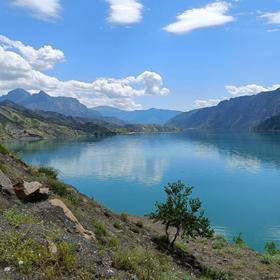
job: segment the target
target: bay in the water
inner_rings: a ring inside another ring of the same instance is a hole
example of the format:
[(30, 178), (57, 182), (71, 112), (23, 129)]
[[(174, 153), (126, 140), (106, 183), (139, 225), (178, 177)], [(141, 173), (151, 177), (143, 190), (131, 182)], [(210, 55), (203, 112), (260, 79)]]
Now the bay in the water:
[(94, 198), (115, 211), (143, 215), (153, 210), (154, 203), (165, 198), (163, 188), (166, 183), (175, 181), (179, 179), (191, 186), (195, 187), (194, 195), (201, 198), (206, 215), (210, 217), (212, 224), (218, 233), (222, 233), (230, 240), (241, 231), (243, 237), (250, 246), (258, 250), (262, 251), (267, 241), (276, 241), (280, 246), (280, 135), (235, 134), (183, 133), (181, 134), (169, 134), (118, 136), (104, 139), (97, 141), (92, 140), (68, 141), (43, 141), (10, 145), (15, 150), (21, 152), (24, 159), (30, 164), (51, 166), (59, 170), (61, 179), (75, 186), (82, 192)]

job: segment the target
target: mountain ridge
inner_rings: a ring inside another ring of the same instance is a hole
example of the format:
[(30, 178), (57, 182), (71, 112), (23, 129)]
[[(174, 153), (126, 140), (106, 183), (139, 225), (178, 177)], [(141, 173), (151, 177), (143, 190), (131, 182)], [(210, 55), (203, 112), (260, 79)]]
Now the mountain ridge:
[(163, 125), (169, 120), (177, 115), (181, 113), (181, 111), (165, 109), (160, 109), (152, 108), (144, 110), (125, 111), (114, 107), (106, 106), (99, 106), (92, 109), (96, 111), (107, 117), (114, 117), (124, 121), (128, 123), (141, 124), (139, 123), (146, 124), (150, 124)]
[(273, 90), (275, 91), (264, 92), (254, 95), (237, 97), (222, 101), (216, 106), (193, 110), (179, 115), (167, 122), (167, 125), (174, 126), (186, 130), (186, 129), (209, 130), (219, 130), (223, 131), (227, 130), (231, 131), (251, 131), (255, 129), (253, 128), (266, 119), (278, 114), (280, 114), (280, 89)]

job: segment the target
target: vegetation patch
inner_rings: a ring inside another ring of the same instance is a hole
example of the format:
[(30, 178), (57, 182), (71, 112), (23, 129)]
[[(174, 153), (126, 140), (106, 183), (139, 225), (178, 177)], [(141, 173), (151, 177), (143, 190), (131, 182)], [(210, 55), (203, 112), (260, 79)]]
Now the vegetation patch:
[(123, 250), (117, 251), (113, 259), (113, 264), (115, 268), (123, 270), (128, 271), (133, 274), (137, 275), (140, 280), (151, 280), (149, 279), (158, 280), (165, 280), (178, 279), (175, 272), (172, 268), (170, 261), (165, 255), (161, 254), (156, 251), (150, 249), (145, 249), (142, 247), (138, 247), (134, 248), (130, 248)]
[(0, 262), (6, 265), (12, 266), (16, 269), (23, 273), (40, 274), (47, 275), (47, 279), (59, 279), (60, 276), (73, 273), (77, 268), (77, 261), (73, 245), (67, 242), (62, 242), (57, 244), (57, 253), (55, 254), (50, 253), (47, 247), (29, 236), (29, 232), (21, 232), (14, 230), (0, 234)]
[(1, 154), (6, 155), (10, 153), (6, 147), (1, 144), (0, 145), (0, 152)]
[(38, 170), (38, 172), (47, 176), (53, 179), (57, 179), (59, 173), (58, 170), (54, 169), (56, 168), (48, 167), (40, 167)]
[(18, 208), (14, 207), (10, 209), (5, 211), (4, 211), (3, 215), (5, 218), (12, 226), (17, 227), (20, 225), (26, 224), (29, 225), (39, 224), (40, 222), (38, 219), (33, 216), (26, 214), (19, 210)]

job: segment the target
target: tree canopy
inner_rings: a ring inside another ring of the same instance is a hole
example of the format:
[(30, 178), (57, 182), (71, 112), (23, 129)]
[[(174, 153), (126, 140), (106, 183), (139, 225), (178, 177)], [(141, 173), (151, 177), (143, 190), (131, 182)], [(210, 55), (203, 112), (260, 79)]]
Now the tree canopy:
[[(201, 210), (201, 202), (198, 198), (194, 199), (190, 198), (193, 191), (192, 187), (185, 186), (185, 184), (180, 181), (176, 182), (170, 183), (165, 187), (165, 192), (167, 196), (166, 201), (163, 203), (156, 202), (156, 210), (148, 215), (152, 219), (155, 221), (160, 221), (165, 226), (165, 230), (166, 238), (171, 247), (173, 247), (175, 242), (180, 234), (182, 238), (199, 236), (206, 237), (210, 237), (213, 235), (213, 231), (210, 226), (209, 218), (204, 217), (204, 211)], [(176, 230), (172, 239), (171, 237), (170, 228), (175, 228)]]

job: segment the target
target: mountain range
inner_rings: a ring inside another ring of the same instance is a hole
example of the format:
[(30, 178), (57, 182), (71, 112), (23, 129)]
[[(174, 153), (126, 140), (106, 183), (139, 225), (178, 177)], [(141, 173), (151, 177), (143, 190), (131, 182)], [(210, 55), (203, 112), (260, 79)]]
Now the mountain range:
[(81, 104), (77, 99), (69, 97), (61, 97), (63, 96), (55, 97), (51, 96), (46, 93), (43, 90), (36, 94), (32, 94), (24, 90), (19, 88), (9, 92), (8, 94), (0, 97), (0, 102), (3, 101), (8, 100), (25, 107), (30, 109), (34, 109), (44, 111), (50, 111), (59, 113), (68, 116), (88, 118), (101, 119), (102, 115), (96, 111), (88, 109), (85, 105)]
[(100, 120), (119, 125), (126, 124), (148, 124), (163, 125), (170, 119), (182, 112), (171, 110), (155, 109), (131, 111), (126, 111), (111, 107), (103, 106), (104, 107), (89, 108), (84, 105), (74, 98), (68, 97), (54, 97), (49, 95), (43, 91), (35, 94), (32, 94), (23, 89), (16, 89), (0, 97), (0, 102), (7, 100), (11, 101), (21, 106), (31, 109), (56, 112), (67, 116), (80, 117), (96, 121)]
[(84, 136), (92, 136), (99, 137), (115, 135), (116, 133), (105, 127), (82, 118), (66, 116), (55, 112), (35, 111), (18, 105), (8, 100), (0, 102), (0, 140), (15, 139), (38, 139), (61, 138), (74, 138)]
[(185, 130), (188, 129), (207, 130), (236, 131), (252, 131), (262, 123), (272, 117), (280, 114), (280, 89), (267, 92), (263, 92), (256, 95), (238, 97), (222, 101), (216, 106), (194, 110), (180, 114), (167, 122), (167, 125), (177, 127)]
[(96, 111), (102, 114), (103, 116), (116, 118), (121, 120), (127, 123), (142, 124), (152, 124), (163, 125), (167, 122), (172, 118), (178, 115), (183, 112), (174, 110), (158, 109), (153, 108), (146, 110), (144, 110), (126, 111), (111, 107), (107, 106), (102, 106), (93, 108)]

